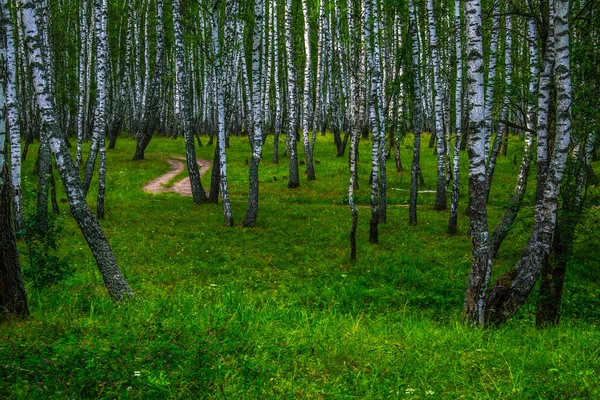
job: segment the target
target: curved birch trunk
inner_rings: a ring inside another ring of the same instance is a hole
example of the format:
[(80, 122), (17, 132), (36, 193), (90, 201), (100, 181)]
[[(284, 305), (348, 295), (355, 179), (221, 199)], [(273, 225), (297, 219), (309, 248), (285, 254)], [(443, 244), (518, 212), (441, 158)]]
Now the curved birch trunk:
[(97, 220), (92, 213), (87, 204), (80, 187), (75, 165), (57, 125), (53, 108), (53, 96), (49, 89), (46, 69), (44, 67), (41, 51), (42, 43), (39, 33), (38, 26), (41, 22), (40, 14), (36, 12), (33, 0), (23, 0), (22, 9), (26, 36), (28, 40), (29, 56), (36, 94), (36, 100), (42, 120), (42, 135), (47, 138), (53, 153), (55, 154), (56, 161), (70, 205), (72, 214), (83, 234), (95, 258), (102, 277), (112, 299), (118, 301), (133, 294), (120, 270), (108, 241)]
[(557, 94), (556, 123), (556, 134), (552, 156), (544, 184), (543, 196), (541, 201), (536, 208), (536, 218), (533, 230), (522, 256), (514, 270), (500, 276), (495, 285), (486, 304), (486, 322), (492, 325), (500, 325), (506, 322), (524, 303), (539, 277), (543, 265), (549, 253), (556, 226), (556, 216), (561, 183), (571, 137), (571, 96), (572, 92), (570, 70), (569, 29), (569, 0), (555, 0), (554, 31), (555, 65), (554, 70)]
[[(524, 135), (524, 143), (523, 158), (519, 168), (516, 185), (508, 207), (507, 208), (502, 219), (492, 233), (491, 253), (491, 257), (495, 258), (502, 243), (508, 234), (517, 216), (523, 201), (525, 194), (527, 185), (527, 181), (531, 165), (531, 161), (533, 154), (533, 138), (530, 131), (526, 131)], [(529, 58), (530, 68), (529, 95), (531, 99), (538, 95), (539, 77), (539, 64), (535, 20), (529, 17), (528, 23)], [(527, 123), (528, 130), (534, 130), (536, 126), (535, 119), (536, 118), (535, 103), (530, 100), (528, 104)]]

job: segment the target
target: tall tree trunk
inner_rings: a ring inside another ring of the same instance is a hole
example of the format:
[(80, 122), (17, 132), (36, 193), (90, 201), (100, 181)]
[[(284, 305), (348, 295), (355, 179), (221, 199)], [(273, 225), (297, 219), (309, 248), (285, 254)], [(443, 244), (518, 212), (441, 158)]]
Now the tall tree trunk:
[(420, 171), (420, 147), (422, 103), (421, 96), (421, 87), (419, 73), (420, 69), (419, 58), (419, 48), (417, 27), (418, 23), (413, 0), (409, 0), (410, 30), (411, 35), (413, 90), (413, 122), (414, 142), (411, 172), (411, 181), (409, 205), (409, 222), (412, 226), (417, 224), (417, 206), (418, 190)]
[(469, 202), (471, 206), (470, 226), (472, 245), (472, 266), (467, 288), (465, 299), (463, 320), (468, 324), (480, 327), (484, 321), (484, 303), (491, 272), (491, 260), (489, 254), (489, 238), (486, 203), (486, 178), (484, 102), (483, 59), (481, 8), (481, 0), (467, 0), (465, 4), (465, 12), (467, 27), (468, 49), (467, 53), (469, 82), (468, 86), (469, 124)]
[[(261, 69), (261, 38), (263, 36), (264, 22), (264, 0), (255, 0), (254, 11), (255, 22), (254, 25), (252, 51), (252, 86), (253, 124), (254, 145), (252, 151), (252, 155), (249, 168), (249, 182), (248, 209), (243, 224), (244, 227), (255, 227), (258, 213), (259, 188), (258, 171), (262, 153), (263, 137), (262, 128), (263, 130), (262, 89), (262, 73), (264, 69)], [(266, 58), (262, 58), (262, 62), (266, 62)]]
[[(8, 158), (6, 142), (6, 122), (3, 115), (0, 115), (0, 312), (4, 314), (16, 315), (22, 317), (29, 315), (27, 298), (23, 281), (17, 245), (13, 230), (13, 221), (11, 209), (11, 187), (7, 162)], [(15, 69), (13, 33), (7, 0), (1, 0), (0, 5), (0, 27), (3, 34), (0, 34), (0, 63), (8, 66), (6, 87), (9, 99), (5, 98), (4, 88), (0, 86), (0, 109), (4, 109), (8, 100), (14, 102), (14, 94), (10, 95), (11, 89), (14, 93), (14, 83), (13, 79)], [(9, 117), (15, 112), (14, 105), (8, 104)], [(15, 154), (20, 155), (20, 147)]]
[(433, 0), (427, 0), (427, 11), (429, 24), (430, 44), (431, 55), (433, 66), (433, 75), (435, 95), (434, 105), (435, 133), (437, 146), (436, 150), (437, 156), (437, 177), (436, 198), (434, 208), (436, 210), (444, 210), (447, 208), (446, 189), (445, 156), (444, 143), (442, 99), (442, 87), (440, 73), (440, 62), (438, 52), (438, 43), (433, 6)]
[(48, 141), (52, 150), (56, 157), (56, 161), (71, 208), (72, 213), (88, 244), (95, 258), (105, 284), (113, 300), (118, 301), (133, 294), (120, 270), (108, 241), (97, 220), (92, 213), (86, 202), (80, 187), (75, 164), (70, 154), (57, 124), (53, 108), (53, 96), (49, 89), (47, 74), (41, 54), (42, 42), (39, 34), (38, 25), (42, 22), (41, 13), (37, 12), (32, 0), (22, 0), (23, 19), (29, 48), (29, 59), (35, 84), (36, 100), (42, 120), (42, 129), (41, 133)]
[[(198, 204), (207, 202), (207, 197), (201, 182), (200, 175), (196, 159), (196, 154), (194, 142), (194, 138), (191, 125), (191, 104), (189, 95), (190, 91), (189, 86), (189, 78), (187, 68), (185, 61), (185, 51), (183, 31), (182, 25), (181, 4), (180, 0), (172, 0), (173, 22), (175, 37), (176, 64), (177, 80), (180, 88), (179, 93), (179, 112), (184, 138), (186, 149), (186, 157), (188, 173), (190, 180), (191, 189), (194, 203)], [(216, 164), (214, 168), (218, 168)]]
[(454, 168), (453, 177), (454, 178), (450, 211), (450, 216), (447, 233), (452, 234), (456, 234), (457, 230), (458, 210), (458, 205), (460, 193), (460, 153), (462, 129), (462, 89), (463, 85), (462, 80), (463, 73), (462, 68), (462, 51), (460, 11), (460, 0), (455, 0), (455, 8), (454, 21), (455, 37), (456, 71), (455, 109), (455, 139), (453, 159)]
[(314, 111), (310, 88), (312, 81), (312, 59), (310, 45), (310, 24), (307, 4), (307, 0), (302, 0), (302, 6), (304, 18), (304, 42), (306, 58), (304, 77), (303, 102), (303, 120), (302, 124), (304, 153), (307, 178), (310, 181), (316, 179), (314, 168), (312, 149), (316, 137), (313, 132), (313, 136), (312, 145), (309, 139), (309, 131), (311, 123), (311, 115)]
[(234, 221), (232, 215), (227, 182), (226, 136), (225, 125), (225, 112), (223, 82), (222, 54), (220, 48), (219, 31), (218, 33), (219, 21), (219, 0), (213, 0), (212, 21), (212, 28), (214, 52), (215, 59), (214, 62), (214, 73), (215, 85), (217, 96), (217, 121), (218, 127), (219, 167), (220, 175), (219, 179), (224, 213), (224, 226), (234, 226)]
[(288, 83), (288, 105), (287, 109), (288, 119), (288, 127), (289, 157), (289, 175), (288, 188), (296, 188), (300, 186), (298, 166), (298, 157), (296, 136), (297, 134), (297, 118), (296, 75), (292, 42), (292, 0), (286, 0), (285, 11), (285, 36), (286, 44)]

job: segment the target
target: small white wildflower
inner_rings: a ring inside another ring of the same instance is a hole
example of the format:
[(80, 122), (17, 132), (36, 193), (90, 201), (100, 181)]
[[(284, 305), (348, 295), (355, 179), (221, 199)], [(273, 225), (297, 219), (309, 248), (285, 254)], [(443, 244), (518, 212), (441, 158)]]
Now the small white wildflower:
[(134, 376), (137, 377), (141, 376), (141, 372), (139, 371), (134, 371)]
[(127, 391), (133, 390), (132, 389), (132, 388), (130, 385), (128, 388), (127, 386)]

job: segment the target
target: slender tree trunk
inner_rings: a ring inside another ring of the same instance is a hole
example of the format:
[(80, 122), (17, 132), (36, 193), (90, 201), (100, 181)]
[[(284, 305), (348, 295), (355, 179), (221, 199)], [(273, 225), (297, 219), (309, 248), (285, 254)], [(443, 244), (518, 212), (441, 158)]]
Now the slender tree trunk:
[[(521, 207), (526, 192), (527, 182), (533, 154), (533, 138), (530, 131), (526, 131), (524, 135), (524, 144), (523, 157), (517, 177), (517, 182), (509, 204), (500, 223), (497, 225), (492, 234), (491, 257), (495, 258), (501, 245), (511, 228)], [(529, 17), (528, 23), (529, 58), (530, 70), (529, 97), (533, 98), (538, 95), (539, 77), (539, 64), (535, 20)], [(533, 131), (536, 127), (536, 110), (535, 103), (530, 100), (528, 105), (527, 122), (527, 128)], [(543, 93), (541, 97), (548, 98)]]
[[(198, 204), (207, 202), (208, 199), (201, 182), (200, 175), (196, 159), (196, 154), (192, 129), (191, 124), (191, 104), (189, 96), (189, 78), (185, 60), (185, 51), (183, 31), (181, 20), (181, 4), (180, 0), (172, 0), (173, 22), (175, 37), (176, 64), (177, 80), (180, 88), (179, 95), (179, 112), (186, 148), (186, 157), (188, 173), (190, 180), (191, 189), (194, 203)], [(219, 164), (215, 164), (215, 169)]]
[(20, 231), (23, 218), (23, 200), (21, 182), (21, 131), (19, 121), (19, 107), (17, 95), (16, 81), (16, 75), (17, 67), (13, 26), (10, 22), (8, 5), (2, 7), (4, 28), (6, 37), (6, 71), (5, 75), (6, 83), (6, 116), (10, 138), (11, 163), (10, 170), (15, 230)]
[[(256, 0), (254, 8), (255, 21), (254, 25), (252, 51), (252, 86), (253, 124), (254, 145), (252, 151), (252, 155), (249, 170), (249, 182), (248, 209), (243, 224), (244, 227), (255, 227), (258, 213), (259, 185), (258, 174), (260, 161), (262, 153), (263, 137), (263, 121), (262, 102), (263, 98), (262, 91), (262, 73), (264, 69), (261, 69), (261, 37), (263, 36), (264, 22), (264, 4), (263, 0)], [(263, 63), (267, 60), (263, 58)]]
[(429, 25), (431, 55), (433, 66), (433, 75), (435, 95), (434, 105), (435, 133), (437, 146), (436, 150), (437, 156), (437, 179), (436, 198), (434, 208), (436, 210), (444, 210), (447, 208), (446, 189), (445, 156), (444, 143), (442, 99), (442, 87), (440, 73), (440, 62), (438, 52), (438, 43), (433, 6), (433, 0), (427, 0), (427, 10)]
[(224, 86), (223, 77), (223, 73), (221, 64), (222, 56), (218, 31), (219, 15), (219, 0), (213, 0), (212, 28), (214, 52), (215, 57), (214, 68), (215, 85), (217, 96), (217, 112), (218, 134), (219, 157), (220, 187), (223, 204), (224, 218), (224, 226), (234, 226), (234, 221), (232, 215), (227, 182), (226, 136), (225, 125), (225, 111), (223, 87)]
[(288, 105), (287, 109), (288, 119), (288, 130), (289, 154), (289, 175), (288, 188), (296, 188), (300, 186), (298, 166), (298, 159), (296, 135), (297, 135), (297, 119), (296, 74), (292, 43), (292, 0), (286, 0), (285, 11), (285, 33), (287, 60), (288, 84)]
[(463, 74), (462, 67), (462, 51), (460, 11), (460, 0), (455, 0), (455, 8), (454, 21), (455, 37), (456, 71), (455, 109), (455, 139), (453, 159), (454, 168), (453, 177), (454, 178), (450, 211), (450, 217), (448, 227), (448, 234), (456, 234), (458, 227), (457, 221), (458, 219), (458, 207), (460, 192), (460, 153), (462, 129), (462, 78)]
[(422, 103), (421, 96), (421, 89), (419, 73), (420, 69), (419, 58), (419, 47), (417, 29), (418, 22), (416, 16), (413, 0), (409, 0), (410, 30), (412, 42), (412, 65), (413, 87), (413, 122), (414, 142), (411, 172), (411, 181), (409, 205), (409, 222), (412, 226), (417, 224), (417, 206), (418, 190), (420, 171), (420, 146), (421, 124), (421, 107)]

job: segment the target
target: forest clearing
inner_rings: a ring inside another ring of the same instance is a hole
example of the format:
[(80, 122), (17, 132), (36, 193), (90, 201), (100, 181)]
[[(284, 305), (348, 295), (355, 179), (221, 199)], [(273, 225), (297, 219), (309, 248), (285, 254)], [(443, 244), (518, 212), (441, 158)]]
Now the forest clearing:
[(594, 399), (600, 397), (600, 255), (599, 109), (600, 105), (600, 2), (573, 0), (506, 1), (502, 0), (0, 0), (0, 279), (0, 399), (58, 398), (403, 398)]

